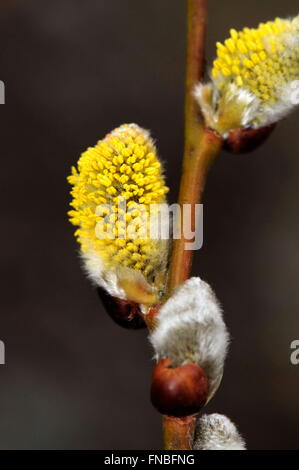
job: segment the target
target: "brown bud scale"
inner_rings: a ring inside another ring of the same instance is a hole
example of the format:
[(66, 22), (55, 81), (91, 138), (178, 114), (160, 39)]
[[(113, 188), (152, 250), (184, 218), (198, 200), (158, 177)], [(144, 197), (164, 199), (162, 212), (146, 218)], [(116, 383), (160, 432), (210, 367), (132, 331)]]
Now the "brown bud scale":
[(207, 401), (209, 389), (208, 383), (208, 379), (204, 370), (198, 364), (190, 363), (177, 367), (171, 367), (171, 361), (168, 359), (162, 359), (157, 364), (153, 372), (151, 392), (151, 399), (153, 406), (162, 414), (177, 417), (183, 417), (198, 413)]
[(99, 296), (107, 312), (112, 319), (119, 325), (125, 328), (130, 329), (140, 329), (146, 327), (143, 317), (143, 315), (138, 304), (132, 301), (130, 301), (111, 296), (105, 289), (98, 287), (97, 290)]
[(236, 154), (240, 154), (250, 152), (256, 149), (266, 141), (274, 129), (275, 128), (275, 124), (267, 126), (256, 129), (239, 129), (231, 130), (228, 136), (224, 142), (224, 149), (228, 151)]

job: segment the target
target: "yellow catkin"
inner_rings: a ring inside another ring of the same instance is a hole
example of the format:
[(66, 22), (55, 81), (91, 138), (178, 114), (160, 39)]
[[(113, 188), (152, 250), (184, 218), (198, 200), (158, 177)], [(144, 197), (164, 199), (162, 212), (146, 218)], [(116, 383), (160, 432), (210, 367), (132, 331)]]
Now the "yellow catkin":
[[(146, 224), (151, 204), (161, 204), (166, 202), (166, 196), (168, 189), (165, 185), (161, 164), (158, 158), (155, 146), (147, 131), (134, 124), (125, 124), (110, 133), (94, 147), (89, 149), (81, 155), (77, 168), (72, 168), (72, 175), (67, 178), (72, 187), (71, 194), (73, 198), (71, 203), (72, 209), (68, 214), (73, 225), (78, 226), (75, 235), (81, 246), (81, 251), (85, 253), (91, 250), (97, 253), (103, 261), (106, 270), (122, 267), (129, 268), (139, 272), (150, 282), (157, 271), (165, 261), (165, 257), (161, 250), (160, 241), (150, 239)], [(115, 238), (99, 238), (99, 231), (111, 229)], [(124, 200), (126, 204), (126, 210), (122, 210)], [(110, 206), (106, 211), (104, 205)]]
[[(257, 29), (244, 28), (240, 33), (233, 29), (229, 32), (231, 37), (222, 44), (217, 42), (217, 57), (213, 65), (211, 75), (219, 91), (225, 89), (227, 83), (233, 83), (248, 90), (258, 97), (264, 105), (274, 103), (279, 100), (279, 93), (282, 86), (291, 81), (298, 78), (299, 72), (299, 49), (298, 45), (299, 23), (298, 17), (292, 20), (277, 18), (273, 21), (260, 24)], [(295, 37), (295, 43), (291, 43)]]

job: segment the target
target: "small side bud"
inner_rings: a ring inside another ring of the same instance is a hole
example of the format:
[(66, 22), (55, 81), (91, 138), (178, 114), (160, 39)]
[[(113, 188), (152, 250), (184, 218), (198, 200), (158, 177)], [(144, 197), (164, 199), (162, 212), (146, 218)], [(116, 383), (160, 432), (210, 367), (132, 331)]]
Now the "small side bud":
[(193, 450), (246, 450), (245, 442), (239, 433), (236, 426), (230, 419), (223, 415), (214, 413), (216, 414), (205, 415), (200, 418), (197, 423), (193, 448)]
[(156, 304), (156, 305), (149, 307), (144, 313), (146, 320), (147, 327), (149, 328), (149, 331), (153, 331), (155, 328), (157, 324), (157, 318), (159, 311), (160, 307), (161, 309), (161, 304)]
[(255, 150), (265, 142), (269, 137), (272, 133), (276, 125), (272, 124), (273, 125), (266, 126), (256, 129), (249, 128), (245, 129), (239, 129), (231, 130), (228, 135), (224, 141), (224, 149), (230, 152), (235, 154), (239, 154), (248, 153)]
[(153, 372), (151, 391), (151, 401), (155, 408), (162, 414), (181, 418), (187, 416), (198, 413), (205, 404), (208, 397), (208, 379), (203, 369), (198, 365), (190, 363), (177, 367), (172, 367), (171, 360), (163, 359), (158, 362)]
[(138, 304), (134, 302), (116, 297), (109, 294), (104, 288), (98, 287), (97, 290), (99, 296), (107, 312), (112, 319), (119, 325), (125, 328), (130, 329), (141, 329), (146, 327), (143, 317), (143, 315)]

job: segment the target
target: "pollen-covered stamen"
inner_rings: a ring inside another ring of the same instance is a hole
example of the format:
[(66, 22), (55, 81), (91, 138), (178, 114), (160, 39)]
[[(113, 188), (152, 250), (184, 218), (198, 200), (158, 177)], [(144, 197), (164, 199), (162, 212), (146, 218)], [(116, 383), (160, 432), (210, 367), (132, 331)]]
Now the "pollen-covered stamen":
[(223, 43), (217, 43), (217, 59), (213, 62), (212, 77), (220, 89), (230, 80), (238, 86), (245, 88), (260, 98), (263, 103), (272, 103), (278, 100), (281, 86), (298, 77), (299, 53), (298, 47), (290, 47), (290, 39), (299, 33), (297, 20), (291, 21), (278, 18), (273, 22), (263, 23), (256, 29), (244, 28), (241, 32), (231, 29), (230, 38)]
[[(67, 179), (73, 186), (71, 193), (73, 197), (71, 204), (73, 208), (69, 213), (71, 224), (78, 226), (75, 236), (80, 244), (85, 266), (91, 278), (106, 288), (127, 277), (126, 273), (133, 271), (140, 274), (150, 284), (155, 284), (157, 274), (161, 277), (165, 274), (167, 259), (167, 241), (151, 238), (148, 227), (151, 207), (165, 203), (168, 189), (165, 185), (161, 163), (158, 159), (155, 146), (147, 131), (134, 124), (125, 124), (109, 134), (94, 147), (87, 150), (78, 161), (78, 168), (72, 168), (72, 175)], [(111, 295), (116, 295), (115, 289), (110, 290)]]
[(230, 37), (223, 43), (217, 42), (217, 57), (214, 62), (211, 74), (212, 83), (198, 86), (195, 93), (208, 124), (224, 136), (232, 129), (247, 127), (257, 128), (274, 123), (286, 115), (297, 103), (299, 72), (299, 17), (290, 20), (277, 18), (273, 22), (261, 23), (257, 29), (245, 28), (239, 32), (233, 29), (230, 32)]

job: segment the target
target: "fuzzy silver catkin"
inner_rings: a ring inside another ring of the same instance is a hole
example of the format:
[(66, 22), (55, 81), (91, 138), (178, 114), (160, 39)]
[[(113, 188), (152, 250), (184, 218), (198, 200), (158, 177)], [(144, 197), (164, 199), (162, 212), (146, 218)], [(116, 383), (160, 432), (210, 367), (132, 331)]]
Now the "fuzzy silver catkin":
[(197, 423), (193, 448), (193, 450), (246, 450), (246, 446), (242, 437), (239, 433), (234, 423), (230, 419), (223, 415), (214, 413), (216, 414), (205, 415), (200, 418)]
[(174, 367), (191, 362), (198, 364), (205, 370), (209, 381), (209, 394), (208, 401), (212, 398), (220, 384), (228, 345), (229, 337), (222, 315), (221, 309), (214, 293), (210, 286), (199, 278), (194, 277), (188, 280), (174, 292), (172, 296), (162, 307), (158, 315), (158, 324), (150, 338), (151, 343), (155, 351), (155, 356), (157, 360), (166, 358), (171, 360)]

